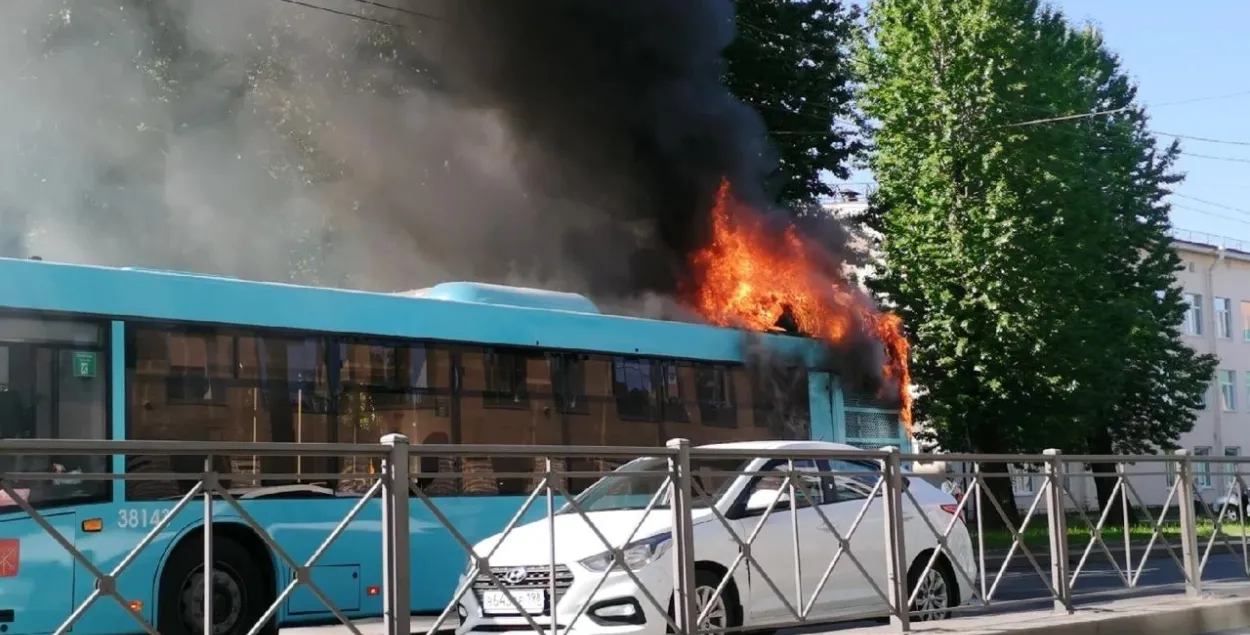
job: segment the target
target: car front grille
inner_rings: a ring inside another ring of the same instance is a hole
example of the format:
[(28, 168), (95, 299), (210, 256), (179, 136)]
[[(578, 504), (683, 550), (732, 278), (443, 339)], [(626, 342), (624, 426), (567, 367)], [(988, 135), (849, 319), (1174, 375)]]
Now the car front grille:
[[(491, 567), (491, 571), (506, 589), (533, 589), (550, 590), (553, 570), (549, 564), (517, 567)], [(554, 570), (555, 589), (556, 593), (552, 603), (558, 603), (573, 581), (573, 572), (566, 565), (555, 565)], [(472, 589), (480, 601), (482, 592), (498, 588), (487, 573), (479, 572), (473, 581)], [(549, 606), (543, 614), (550, 614)]]

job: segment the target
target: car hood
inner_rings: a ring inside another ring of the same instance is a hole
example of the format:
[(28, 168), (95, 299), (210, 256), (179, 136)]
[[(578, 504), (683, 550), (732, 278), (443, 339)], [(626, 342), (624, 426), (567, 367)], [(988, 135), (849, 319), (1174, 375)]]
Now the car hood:
[[(672, 531), (672, 511), (665, 509), (646, 513), (642, 510), (616, 510), (588, 512), (584, 517), (577, 513), (558, 513), (549, 526), (554, 530), (556, 562), (571, 562), (605, 552), (610, 548), (624, 547), (627, 541), (636, 541)], [(508, 566), (541, 564), (549, 561), (551, 544), (548, 519), (541, 519), (515, 527), (505, 535), (497, 534), (477, 543), (474, 550), (481, 556), (486, 556), (498, 542), (500, 546), (489, 559), (492, 566)], [(696, 524), (713, 518), (709, 509), (695, 510), (692, 515)], [(596, 529), (609, 544), (604, 543), (596, 534)]]

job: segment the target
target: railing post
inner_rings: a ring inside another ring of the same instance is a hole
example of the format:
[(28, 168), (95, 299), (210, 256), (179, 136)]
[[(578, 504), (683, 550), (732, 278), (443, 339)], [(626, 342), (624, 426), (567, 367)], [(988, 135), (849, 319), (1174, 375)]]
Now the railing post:
[(884, 533), (888, 590), (891, 616), (889, 621), (901, 632), (910, 632), (910, 619), (909, 602), (910, 592), (907, 574), (906, 550), (902, 500), (903, 480), (901, 458), (897, 448), (890, 448), (883, 464), (883, 505), (885, 529)]
[(674, 591), (673, 602), (675, 623), (684, 635), (694, 635), (698, 629), (696, 621), (699, 617), (695, 594), (694, 544), (692, 510), (693, 504), (693, 491), (691, 479), (690, 440), (682, 438), (667, 441), (667, 447), (677, 451), (677, 455), (670, 458), (670, 505), (673, 516), (673, 539)]
[(1177, 459), (1178, 490), (1177, 494), (1181, 536), (1182, 554), (1182, 561), (1185, 573), (1187, 595), (1198, 596), (1202, 590), (1200, 563), (1200, 555), (1197, 539), (1195, 504), (1196, 497), (1192, 458), (1186, 449), (1178, 449), (1175, 454)]
[(409, 458), (409, 438), (401, 434), (389, 434), (381, 437), (381, 444), (389, 447), (389, 455), (384, 459), (382, 470), (383, 596), (384, 612), (384, 632), (388, 635), (410, 635), (410, 596), (409, 503), (410, 471)]
[(217, 490), (218, 478), (214, 469), (214, 460), (212, 456), (205, 457), (203, 483), (203, 580), (204, 586), (202, 606), (202, 635), (214, 635), (213, 622), (213, 582), (215, 557), (213, 550), (213, 500)]
[(1047, 516), (1050, 541), (1051, 571), (1052, 585), (1055, 591), (1054, 606), (1056, 611), (1072, 612), (1071, 586), (1069, 582), (1069, 553), (1064, 495), (1065, 487), (1065, 468), (1061, 451), (1057, 449), (1047, 449), (1042, 453), (1049, 458), (1045, 464), (1045, 474), (1047, 478)]

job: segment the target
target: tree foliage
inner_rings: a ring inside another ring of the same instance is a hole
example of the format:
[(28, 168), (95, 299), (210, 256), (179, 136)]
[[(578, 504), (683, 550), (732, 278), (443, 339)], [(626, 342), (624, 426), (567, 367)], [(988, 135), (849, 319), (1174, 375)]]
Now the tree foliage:
[[(1173, 276), (1180, 263), (1169, 242), (1166, 192), (1179, 178), (1172, 170), (1176, 147), (1159, 148), (1145, 127), (1145, 112), (1135, 104), (1135, 89), (1094, 31), (1074, 29), (1062, 15), (1031, 0), (878, 0), (870, 6), (869, 31), (857, 59), (865, 83), (860, 104), (876, 125), (870, 162), (880, 186), (874, 198), (873, 223), (886, 235), (876, 290), (888, 296), (913, 332), (913, 377), (924, 390), (915, 407), (932, 440), (945, 449), (1001, 453), (1036, 453), (1053, 446), (1068, 451), (1142, 451), (1167, 448), (1190, 427), (1215, 362), (1195, 354), (1180, 341), (1177, 330), (1184, 308)], [(1116, 115), (1027, 124), (1051, 116), (1121, 109)], [(996, 496), (1011, 513), (1015, 506), (1004, 481)]]
[(754, 107), (764, 119), (779, 157), (779, 168), (771, 186), (780, 201), (790, 205), (811, 203), (833, 193), (823, 177), (847, 178), (849, 159), (863, 148), (851, 124), (853, 91), (850, 50), (859, 11), (842, 0), (736, 0), (737, 36), (725, 53), (728, 64), (725, 82), (735, 96)]

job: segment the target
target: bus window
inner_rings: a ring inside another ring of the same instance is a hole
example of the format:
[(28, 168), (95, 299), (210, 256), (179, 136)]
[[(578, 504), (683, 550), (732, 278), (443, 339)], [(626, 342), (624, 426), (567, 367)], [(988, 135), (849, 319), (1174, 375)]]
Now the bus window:
[[(63, 439), (109, 439), (109, 418), (106, 404), (111, 364), (105, 338), (106, 322), (26, 316), (0, 316), (0, 438)], [(75, 480), (72, 473), (104, 473), (110, 469), (109, 458), (104, 456), (0, 456), (0, 470), (7, 472), (66, 472), (65, 480), (20, 482), (14, 484), (18, 495), (27, 496), (32, 503), (42, 506), (107, 499), (112, 491), (108, 482)]]
[(751, 409), (755, 426), (767, 430), (770, 438), (789, 439), (810, 439), (810, 393), (807, 369), (796, 367), (768, 366), (754, 369), (749, 373), (750, 377), (752, 402)]
[[(556, 445), (565, 443), (560, 409), (554, 400), (550, 365), (547, 356), (539, 350), (483, 347), (459, 347), (459, 366), (462, 378), (457, 396), (459, 409), (459, 442), (465, 444)], [(462, 460), (464, 475), (461, 491), (466, 494), (526, 494), (541, 481), (541, 474), (545, 469), (545, 459), (539, 458), (468, 457)], [(529, 477), (495, 475), (500, 473), (535, 474)]]
[[(128, 329), (128, 438), (148, 440), (322, 442), (332, 441), (330, 377), (326, 364), (326, 342), (323, 338), (269, 336), (246, 332), (181, 325), (136, 325)], [(236, 488), (299, 482), (298, 473), (324, 473), (332, 471), (334, 460), (323, 457), (259, 457), (245, 456), (213, 457), (226, 485)], [(127, 471), (188, 472), (188, 478), (173, 482), (127, 481), (127, 497), (133, 501), (176, 497), (192, 488), (203, 468), (203, 457), (127, 456)], [(265, 475), (291, 475), (273, 478)]]
[[(336, 441), (355, 443), (377, 443), (385, 434), (400, 433), (408, 437), (414, 448), (409, 469), (422, 474), (417, 481), (427, 495), (455, 494), (455, 477), (439, 477), (438, 472), (455, 472), (455, 461), (449, 458), (429, 457), (423, 460), (419, 455), (419, 443), (448, 443), (451, 437), (452, 425), (450, 402), (450, 356), (447, 348), (423, 343), (362, 340), (344, 340), (337, 344), (337, 355), (339, 360)], [(343, 457), (339, 473), (366, 473), (381, 467), (359, 457)], [(364, 478), (344, 479), (337, 488), (341, 491), (361, 493), (372, 484)]]

